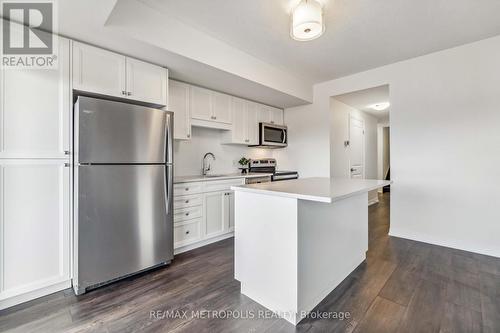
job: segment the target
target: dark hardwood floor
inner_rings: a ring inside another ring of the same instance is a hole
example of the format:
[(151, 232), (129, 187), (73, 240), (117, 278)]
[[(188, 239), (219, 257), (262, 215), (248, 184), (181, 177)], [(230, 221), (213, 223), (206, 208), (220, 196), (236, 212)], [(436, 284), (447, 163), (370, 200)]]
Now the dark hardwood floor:
[[(254, 332), (493, 332), (500, 332), (500, 259), (475, 254), (387, 236), (389, 224), (389, 192), (381, 196), (381, 203), (369, 207), (370, 225), (369, 250), (366, 261), (351, 274), (325, 299), (315, 308), (314, 313), (350, 313), (350, 319), (306, 318), (296, 328), (281, 318), (221, 319), (212, 316), (226, 314), (255, 315), (264, 308), (241, 294), (238, 282), (233, 279), (233, 239), (227, 240), (177, 256), (170, 267), (131, 278), (77, 297), (70, 290), (58, 293), (0, 312), (0, 332)], [(208, 318), (196, 318), (193, 313), (204, 313)], [(166, 318), (167, 310), (174, 318)]]

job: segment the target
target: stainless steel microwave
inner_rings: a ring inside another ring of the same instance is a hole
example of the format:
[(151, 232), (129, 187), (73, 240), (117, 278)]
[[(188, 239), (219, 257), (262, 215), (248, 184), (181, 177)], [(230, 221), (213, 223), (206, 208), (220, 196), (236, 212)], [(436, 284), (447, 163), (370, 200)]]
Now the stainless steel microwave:
[(287, 130), (287, 126), (278, 125), (269, 123), (259, 123), (259, 145), (256, 147), (271, 148), (282, 148), (287, 146), (288, 135)]

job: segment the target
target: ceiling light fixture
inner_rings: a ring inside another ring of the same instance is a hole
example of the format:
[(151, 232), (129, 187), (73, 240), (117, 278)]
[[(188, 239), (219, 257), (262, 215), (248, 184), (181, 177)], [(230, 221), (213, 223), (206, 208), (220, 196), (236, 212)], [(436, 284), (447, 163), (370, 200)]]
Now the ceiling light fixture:
[(382, 102), (384, 103), (380, 103), (374, 104), (368, 107), (370, 108), (377, 111), (382, 111), (387, 109), (388, 107), (389, 109), (390, 103), (388, 102)]
[(290, 33), (292, 38), (298, 41), (307, 41), (315, 39), (321, 36), (325, 30), (325, 27), (323, 19), (323, 9), (321, 4), (316, 0), (302, 0), (292, 12), (291, 19), (291, 29)]

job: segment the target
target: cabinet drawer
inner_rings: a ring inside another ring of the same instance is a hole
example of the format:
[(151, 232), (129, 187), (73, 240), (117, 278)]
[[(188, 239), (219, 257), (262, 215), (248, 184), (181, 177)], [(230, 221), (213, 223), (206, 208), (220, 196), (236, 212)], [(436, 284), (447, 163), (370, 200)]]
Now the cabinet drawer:
[(230, 190), (230, 187), (236, 185), (241, 185), (245, 183), (245, 179), (243, 178), (239, 178), (237, 179), (233, 179), (217, 181), (212, 181), (206, 182), (204, 192), (223, 191)]
[(191, 207), (176, 209), (174, 209), (174, 223), (192, 219), (202, 217), (202, 210), (203, 206), (197, 206), (195, 207)]
[(186, 183), (174, 184), (174, 196), (182, 196), (191, 194), (200, 193), (203, 191), (203, 183), (199, 182), (193, 182), (189, 183)]
[(182, 208), (198, 206), (202, 205), (203, 201), (203, 198), (201, 194), (199, 195), (178, 196), (174, 198), (174, 209), (178, 209)]
[(200, 234), (201, 218), (200, 219), (196, 219), (191, 222), (187, 223), (182, 223), (184, 224), (174, 226), (174, 241), (175, 245), (191, 241), (195, 241), (200, 238)]

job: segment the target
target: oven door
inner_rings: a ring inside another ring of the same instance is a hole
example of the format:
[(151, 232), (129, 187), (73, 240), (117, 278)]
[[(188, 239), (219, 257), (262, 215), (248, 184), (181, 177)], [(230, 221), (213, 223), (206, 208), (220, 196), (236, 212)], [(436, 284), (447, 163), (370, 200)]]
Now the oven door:
[(260, 145), (264, 146), (287, 147), (287, 126), (280, 126), (272, 124), (266, 123), (260, 123), (259, 133), (260, 135)]

